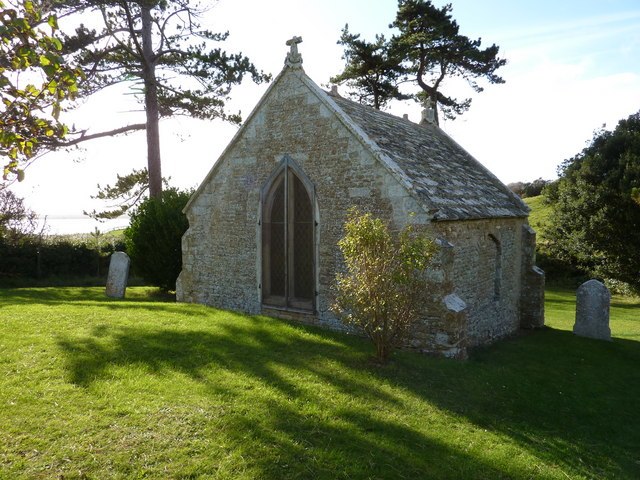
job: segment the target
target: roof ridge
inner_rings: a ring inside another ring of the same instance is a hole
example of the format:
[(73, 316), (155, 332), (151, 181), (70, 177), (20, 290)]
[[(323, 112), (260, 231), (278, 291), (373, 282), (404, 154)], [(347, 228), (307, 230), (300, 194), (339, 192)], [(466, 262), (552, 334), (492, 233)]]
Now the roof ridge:
[[(411, 180), (407, 173), (394, 159), (387, 155), (377, 142), (346, 112), (334, 101), (335, 97), (328, 92), (317, 85), (311, 78), (304, 74), (301, 78), (310, 89), (316, 93), (317, 97), (323, 101), (334, 110), (343, 123), (361, 142), (381, 163), (390, 173), (408, 192), (427, 214), (432, 213), (434, 210), (415, 189)], [(399, 118), (391, 115), (390, 116), (396, 119)], [(358, 104), (349, 100), (350, 103)], [(344, 99), (338, 95), (339, 99)]]
[[(419, 127), (423, 127), (427, 125), (425, 125), (415, 122), (407, 118), (402, 117), (383, 110), (377, 109), (369, 105), (363, 104), (342, 96), (338, 93), (334, 95), (331, 91), (321, 90), (331, 98), (339, 98), (340, 100), (348, 102), (358, 107), (366, 108), (372, 110), (370, 111), (376, 112), (407, 123)], [(432, 124), (430, 125), (436, 126), (440, 128), (439, 126)]]
[(364, 131), (373, 143), (408, 176), (412, 189), (418, 192), (419, 196), (428, 198), (435, 207), (440, 207), (436, 217), (441, 220), (452, 220), (465, 218), (526, 217), (530, 209), (485, 166), (440, 127), (432, 124), (419, 124), (399, 116), (370, 107), (340, 96), (322, 91), (340, 107), (346, 109), (346, 115)]

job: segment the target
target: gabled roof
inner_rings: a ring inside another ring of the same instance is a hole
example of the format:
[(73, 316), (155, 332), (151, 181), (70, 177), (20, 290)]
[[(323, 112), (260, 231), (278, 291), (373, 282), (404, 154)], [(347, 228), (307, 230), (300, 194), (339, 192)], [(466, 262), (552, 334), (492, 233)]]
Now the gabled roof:
[(433, 215), (433, 220), (483, 219), (501, 217), (526, 217), (530, 209), (490, 172), (439, 128), (431, 124), (421, 125), (356, 103), (324, 91), (307, 76), (301, 67), (285, 66), (268, 89), (184, 208), (186, 212), (218, 169), (225, 156), (244, 133), (246, 126), (256, 114), (284, 75), (291, 74), (297, 76), (342, 122), (383, 164), (420, 204)]
[(488, 170), (438, 127), (429, 123), (417, 124), (325, 92), (354, 125), (361, 129), (384, 157), (401, 170), (403, 183), (409, 183), (410, 190), (419, 197), (422, 203), (435, 209), (434, 220), (481, 219), (499, 217), (526, 217), (530, 209)]

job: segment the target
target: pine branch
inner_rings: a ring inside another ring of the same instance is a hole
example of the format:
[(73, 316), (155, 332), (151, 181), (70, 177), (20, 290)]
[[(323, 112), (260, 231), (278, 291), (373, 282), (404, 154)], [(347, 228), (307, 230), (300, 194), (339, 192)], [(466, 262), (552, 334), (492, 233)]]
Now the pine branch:
[(73, 146), (83, 142), (99, 138), (114, 136), (118, 135), (146, 129), (146, 123), (142, 123), (138, 124), (134, 124), (107, 131), (87, 135), (86, 130), (81, 133), (80, 137), (66, 141), (58, 141), (47, 144), (53, 148), (61, 148)]

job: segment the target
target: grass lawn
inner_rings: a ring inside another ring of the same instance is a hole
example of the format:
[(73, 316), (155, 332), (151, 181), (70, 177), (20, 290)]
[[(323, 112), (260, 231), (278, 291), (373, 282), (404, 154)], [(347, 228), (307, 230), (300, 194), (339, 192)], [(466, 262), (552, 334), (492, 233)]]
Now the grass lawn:
[(547, 295), (547, 328), (478, 351), (466, 362), (436, 359), (408, 352), (398, 353), (390, 365), (379, 368), (369, 361), (373, 348), (362, 339), (267, 318), (241, 315), (199, 306), (160, 302), (149, 297), (149, 289), (129, 288), (127, 301), (106, 300), (99, 288), (0, 289), (0, 479), (214, 478), (219, 479), (349, 479), (640, 478), (640, 300), (615, 299), (612, 311), (613, 342), (601, 342), (572, 336), (574, 298), (571, 292), (551, 288)]

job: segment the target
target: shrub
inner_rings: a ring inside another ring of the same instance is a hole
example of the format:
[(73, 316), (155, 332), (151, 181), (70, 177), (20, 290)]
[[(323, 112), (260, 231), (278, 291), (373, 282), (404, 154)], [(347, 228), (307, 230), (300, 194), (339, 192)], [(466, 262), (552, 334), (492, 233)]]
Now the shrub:
[(150, 198), (144, 201), (134, 212), (131, 216), (130, 226), (124, 232), (127, 250), (132, 262), (132, 268), (146, 281), (166, 291), (175, 290), (176, 281), (182, 267), (181, 239), (188, 227), (188, 221), (182, 211), (189, 199), (191, 192), (181, 192), (174, 188), (170, 188), (163, 192), (161, 199)]
[(88, 241), (81, 238), (75, 239), (71, 236), (41, 236), (30, 235), (22, 237), (19, 242), (10, 242), (0, 237), (0, 286), (4, 287), (38, 285), (49, 285), (48, 280), (55, 284), (63, 284), (67, 283), (78, 284), (88, 281), (93, 284), (107, 273), (111, 253), (116, 250), (124, 250), (124, 244), (112, 235), (111, 241), (105, 241), (98, 245), (93, 241)]
[(550, 180), (546, 180), (539, 178), (531, 182), (514, 182), (507, 185), (509, 189), (517, 195), (523, 198), (535, 197), (541, 195), (544, 189), (552, 182)]
[(37, 226), (37, 216), (35, 212), (27, 208), (24, 203), (24, 199), (17, 196), (11, 191), (0, 185), (0, 240), (10, 245), (16, 245), (25, 237), (31, 236), (35, 233)]
[(436, 249), (434, 242), (425, 235), (419, 233), (411, 226), (405, 227), (395, 239), (383, 221), (368, 214), (362, 214), (354, 209), (350, 213), (345, 226), (346, 235), (338, 243), (344, 257), (347, 271), (336, 276), (336, 300), (334, 310), (346, 324), (354, 326), (364, 332), (375, 344), (377, 360), (386, 361), (394, 348), (401, 345), (413, 325), (424, 314), (427, 284), (426, 273)]
[(595, 133), (589, 145), (581, 152), (561, 165), (559, 179), (552, 188), (547, 188), (553, 209), (544, 233), (550, 257), (571, 264), (597, 278), (603, 278), (627, 284), (636, 291), (640, 291), (640, 200), (638, 193), (640, 186), (640, 111), (619, 122), (613, 131), (602, 130)]

